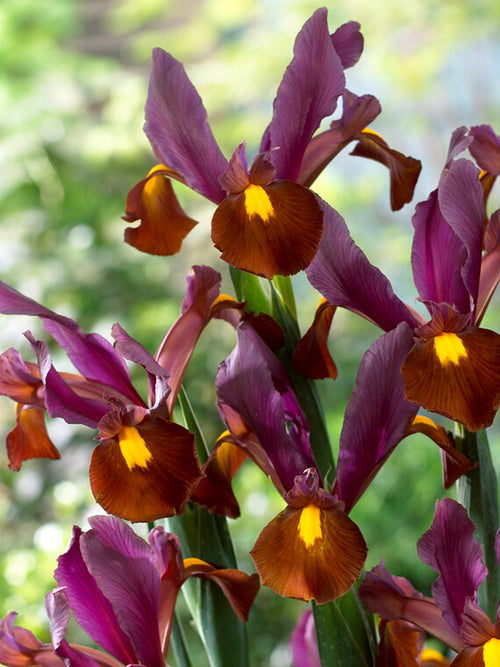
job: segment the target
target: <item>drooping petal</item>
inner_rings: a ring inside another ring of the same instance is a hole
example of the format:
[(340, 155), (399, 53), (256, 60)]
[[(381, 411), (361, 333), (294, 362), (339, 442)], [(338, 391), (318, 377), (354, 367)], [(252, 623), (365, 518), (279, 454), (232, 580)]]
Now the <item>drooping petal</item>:
[(197, 558), (188, 558), (184, 560), (184, 569), (186, 577), (195, 576), (212, 581), (221, 588), (239, 619), (243, 621), (247, 621), (250, 610), (260, 586), (259, 578), (257, 574), (248, 575), (240, 570), (228, 568), (224, 568), (208, 563)]
[(478, 326), (495, 291), (500, 279), (500, 210), (497, 210), (491, 217), (486, 230), (485, 239), (486, 252), (482, 256), (477, 302), (475, 322)]
[(444, 619), (440, 608), (433, 599), (424, 596), (413, 588), (410, 582), (402, 577), (391, 575), (382, 562), (366, 574), (359, 588), (360, 597), (369, 611), (379, 614), (383, 619), (390, 620), (402, 619), (409, 621), (442, 641), (456, 651), (460, 651), (464, 646), (464, 642), (458, 631), (454, 630)]
[(208, 266), (193, 266), (187, 277), (187, 287), (186, 296), (181, 305), (181, 314), (169, 330), (164, 338), (155, 355), (155, 359), (158, 363), (168, 374), (168, 385), (171, 391), (167, 398), (167, 407), (171, 414), (185, 373), (196, 344), (201, 334), (214, 314), (212, 308), (220, 293), (221, 275)]
[(140, 226), (133, 228), (127, 228), (124, 235), (125, 241), (140, 251), (155, 255), (172, 255), (179, 252), (185, 236), (190, 232), (197, 222), (185, 214), (178, 201), (171, 182), (167, 177), (171, 171), (160, 165), (151, 170), (146, 178), (137, 183), (128, 193), (126, 203), (126, 213), (122, 218), (128, 222), (141, 221)]
[(419, 320), (401, 300), (395, 295), (387, 278), (381, 271), (370, 263), (365, 255), (352, 239), (344, 221), (338, 213), (324, 202), (320, 201), (324, 214), (324, 232), (316, 256), (306, 271), (307, 276), (312, 285), (333, 305), (342, 306), (359, 314), (378, 325), (386, 332), (394, 328), (404, 320), (414, 329)]
[(240, 517), (240, 508), (231, 486), (231, 482), (241, 465), (247, 457), (245, 451), (235, 443), (229, 432), (225, 431), (218, 439), (207, 461), (201, 469), (204, 474), (191, 494), (190, 500), (205, 507), (211, 512), (225, 515), (232, 518)]
[(386, 141), (377, 133), (367, 128), (361, 132), (359, 140), (351, 154), (372, 159), (388, 167), (390, 174), (390, 202), (392, 211), (401, 209), (405, 204), (410, 202), (421, 170), (421, 162), (410, 156), (406, 156), (400, 152), (390, 148)]
[(440, 574), (432, 587), (433, 597), (442, 611), (444, 619), (458, 632), (462, 624), (462, 616), (467, 598), (477, 599), (477, 590), (488, 571), (482, 561), (482, 548), (474, 538), (475, 526), (469, 518), (464, 507), (450, 498), (444, 498), (441, 502), (437, 502), (433, 521), (431, 527), (417, 542), (417, 551), (420, 559)]
[(145, 111), (146, 122), (144, 129), (159, 160), (182, 176), (189, 187), (216, 203), (221, 202), (225, 195), (217, 179), (226, 168), (227, 163), (214, 138), (207, 120), (207, 115), (201, 99), (188, 77), (181, 63), (160, 48), (154, 48), (152, 56), (153, 60)]
[(500, 175), (500, 138), (494, 132), (491, 126), (485, 125), (471, 127), (470, 132), (473, 140), (469, 147), (470, 152), (474, 157), (481, 168), (492, 174)]
[(286, 372), (274, 355), (248, 323), (244, 322), (237, 329), (237, 345), (229, 357), (220, 364), (216, 378), (217, 405), (222, 418), (234, 439), (248, 455), (271, 479), (278, 490), (283, 493), (293, 487), (295, 476), (306, 468), (315, 466), (309, 443), (309, 427)]
[(357, 526), (343, 511), (343, 503), (318, 487), (318, 477), (315, 470), (310, 470), (297, 477), (295, 485), (285, 498), (289, 504), (283, 511), (264, 528), (250, 553), (264, 584), (280, 595), (307, 601), (314, 599), (320, 604), (336, 599), (346, 593), (360, 576), (367, 554), (366, 544)]
[(470, 303), (467, 312), (472, 312), (472, 325), (474, 321), (478, 293), (483, 237), (483, 225), (485, 218), (482, 187), (479, 178), (479, 171), (472, 162), (463, 158), (453, 162), (449, 169), (445, 170), (441, 176), (438, 191), (440, 209), (447, 222), (463, 243), (466, 253), (460, 273), (470, 296)]
[(212, 219), (212, 238), (216, 247), (221, 251), (221, 258), (233, 266), (271, 279), (275, 275), (291, 275), (307, 267), (313, 258), (321, 238), (323, 227), (323, 214), (316, 197), (311, 191), (292, 181), (277, 180), (266, 186), (250, 183), (241, 194), (229, 194), (216, 210)]
[(395, 447), (406, 434), (409, 426), (416, 414), (419, 406), (404, 399), (404, 385), (401, 375), (400, 368), (413, 343), (412, 331), (402, 322), (397, 328), (383, 336), (373, 343), (361, 361), (354, 390), (346, 410), (340, 441), (336, 487), (340, 497), (346, 504), (347, 512), (352, 508)]
[(111, 411), (100, 421), (101, 442), (93, 451), (90, 467), (90, 483), (95, 499), (106, 511), (131, 521), (150, 521), (182, 512), (192, 489), (202, 474), (194, 448), (194, 435), (178, 424), (147, 414), (141, 419)]
[(328, 338), (331, 324), (336, 308), (328, 303), (326, 299), (322, 299), (318, 305), (312, 325), (298, 343), (294, 352), (292, 360), (293, 368), (307, 377), (313, 379), (336, 378), (338, 374), (337, 368), (328, 350)]
[(301, 616), (291, 636), (289, 644), (292, 656), (292, 662), (295, 667), (321, 667), (319, 656), (313, 613), (311, 609), (307, 609)]
[(317, 10), (305, 24), (297, 36), (294, 47), (294, 57), (285, 72), (274, 101), (273, 116), (269, 127), (261, 146), (260, 152), (278, 148), (272, 154), (272, 161), (277, 170), (278, 178), (293, 181), (297, 180), (302, 159), (307, 146), (322, 119), (333, 114), (339, 97), (345, 88), (345, 78), (341, 61), (335, 50), (327, 25), (327, 10), (323, 8)]
[(44, 410), (37, 407), (16, 404), (16, 427), (7, 435), (6, 442), (9, 468), (16, 471), (20, 469), (23, 461), (33, 458), (59, 459), (60, 455), (57, 449), (50, 439), (46, 430), (44, 418)]
[(43, 408), (43, 398), (41, 395), (41, 390), (43, 386), (38, 368), (35, 364), (28, 362), (24, 362), (18, 351), (13, 348), (10, 348), (0, 355), (0, 394), (8, 396), (17, 403), (25, 405), (36, 405)]
[(70, 607), (78, 623), (87, 634), (99, 645), (118, 659), (122, 664), (136, 663), (136, 657), (129, 638), (121, 627), (116, 613), (110, 601), (105, 595), (90, 572), (82, 554), (81, 547), (82, 530), (74, 525), (70, 543), (67, 551), (58, 558), (58, 566), (53, 574), (59, 586), (64, 586), (64, 593)]
[(332, 43), (344, 69), (351, 67), (356, 64), (360, 57), (363, 49), (364, 43), (363, 37), (360, 31), (360, 24), (355, 21), (350, 21), (338, 27), (331, 36)]
[[(428, 410), (439, 413), (463, 424), (471, 431), (476, 431), (491, 425), (500, 402), (500, 336), (493, 331), (472, 327), (455, 329), (445, 324), (431, 331), (433, 321), (416, 331), (421, 333), (401, 368), (404, 380), (407, 399), (418, 403)], [(436, 314), (432, 320), (438, 319)]]
[(329, 129), (314, 136), (306, 148), (299, 172), (298, 182), (307, 187), (311, 186), (321, 172), (345, 146), (355, 139), (377, 116), (381, 111), (380, 103), (374, 96), (370, 95), (357, 96), (346, 89), (343, 94), (343, 111), (340, 119), (332, 121)]
[(406, 621), (400, 620), (387, 621), (382, 618), (378, 628), (380, 639), (376, 658), (377, 664), (386, 665), (393, 667), (420, 667), (422, 664), (419, 658), (421, 654), (421, 649), (424, 639), (424, 633), (413, 625)]
[(148, 543), (137, 535), (129, 526), (115, 517), (107, 516), (96, 516), (89, 519), (91, 529), (81, 536), (81, 553), (90, 573), (94, 578), (99, 588), (112, 605), (117, 617), (120, 627), (129, 637), (136, 657), (135, 662), (153, 667), (164, 667), (161, 651), (158, 622), (158, 610), (160, 579), (156, 557)]
[[(476, 646), (487, 643), (490, 640), (495, 637), (495, 629), (488, 615), (478, 605), (473, 598), (466, 598), (464, 613), (462, 615), (462, 623), (460, 632), (466, 643), (472, 646)], [(496, 640), (500, 645), (500, 640)], [(498, 663), (491, 663), (492, 665)]]
[(61, 663), (59, 658), (54, 654), (52, 646), (41, 642), (31, 631), (20, 626), (15, 626), (14, 623), (17, 616), (16, 612), (10, 610), (0, 621), (0, 663), (8, 667), (30, 667), (34, 665), (44, 665), (47, 667), (60, 667)]
[(443, 473), (443, 485), (445, 489), (450, 488), (457, 480), (460, 477), (478, 466), (477, 462), (472, 462), (461, 452), (457, 448), (453, 437), (451, 433), (446, 431), (441, 425), (437, 424), (427, 417), (419, 415), (417, 415), (408, 429), (408, 433), (420, 433), (424, 434), (435, 442), (441, 448), (441, 454)]

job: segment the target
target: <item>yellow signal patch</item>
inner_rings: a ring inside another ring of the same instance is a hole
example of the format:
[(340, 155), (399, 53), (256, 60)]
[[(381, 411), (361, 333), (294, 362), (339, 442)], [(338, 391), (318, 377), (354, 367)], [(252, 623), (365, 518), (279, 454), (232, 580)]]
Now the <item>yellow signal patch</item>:
[(136, 427), (130, 426), (124, 426), (118, 434), (120, 450), (126, 463), (127, 467), (131, 470), (136, 467), (146, 468), (153, 457), (146, 444)]
[(268, 222), (270, 218), (274, 215), (274, 208), (267, 193), (262, 186), (251, 184), (244, 189), (244, 203), (246, 212), (249, 217), (258, 216), (265, 222)]
[(484, 644), (483, 649), (483, 659), (485, 667), (493, 667), (500, 664), (500, 641), (497, 637), (493, 637)]
[(307, 549), (308, 548), (312, 547), (316, 541), (321, 539), (323, 534), (321, 523), (321, 509), (315, 505), (309, 504), (302, 509), (299, 521), (298, 528), (299, 535)]
[(440, 334), (433, 339), (435, 352), (441, 364), (452, 363), (456, 365), (459, 363), (461, 358), (467, 358), (467, 351), (462, 341), (459, 336), (453, 333), (446, 333)]

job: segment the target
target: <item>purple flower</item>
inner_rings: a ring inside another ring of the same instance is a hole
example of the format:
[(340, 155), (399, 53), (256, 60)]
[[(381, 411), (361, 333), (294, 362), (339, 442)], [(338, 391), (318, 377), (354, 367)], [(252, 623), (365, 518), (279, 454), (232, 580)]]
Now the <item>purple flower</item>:
[[(452, 499), (446, 498), (437, 503), (433, 522), (430, 528), (416, 544), (419, 558), (440, 574), (432, 587), (433, 598), (427, 598), (414, 590), (409, 582), (402, 578), (392, 576), (382, 563), (366, 574), (359, 590), (363, 601), (370, 611), (378, 614), (387, 621), (402, 619), (435, 636), (457, 652), (458, 656), (452, 663), (453, 667), (479, 666), (492, 667), (498, 664), (500, 657), (500, 629), (499, 612), (494, 626), (477, 602), (477, 590), (488, 572), (482, 561), (482, 549), (474, 537), (475, 526), (470, 520), (464, 507)], [(500, 543), (497, 535), (497, 554)]]
[[(212, 239), (226, 261), (234, 266), (269, 278), (276, 274), (289, 275), (307, 267), (316, 252), (323, 229), (323, 214), (316, 197), (307, 188), (342, 148), (354, 140), (358, 142), (354, 153), (380, 161), (389, 167), (391, 174), (391, 201), (393, 208), (398, 208), (411, 199), (421, 164), (393, 150), (375, 133), (364, 128), (381, 112), (378, 100), (368, 95), (358, 98), (346, 90), (344, 69), (357, 63), (364, 45), (357, 22), (346, 23), (330, 35), (327, 23), (327, 9), (316, 10), (296, 37), (293, 59), (285, 72), (274, 102), (272, 119), (264, 133), (258, 154), (249, 169), (243, 141), (229, 160), (224, 157), (211, 131), (202, 101), (180, 63), (163, 49), (155, 49), (147, 99), (145, 131), (161, 164), (131, 190), (127, 198), (125, 220), (131, 222), (141, 219), (140, 227), (126, 230), (125, 240), (140, 250), (154, 254), (172, 254), (179, 251), (183, 239), (196, 223), (183, 212), (174, 194), (170, 179), (182, 182), (217, 205), (212, 221)], [(316, 134), (322, 120), (333, 114), (342, 95), (343, 115), (326, 131)]]

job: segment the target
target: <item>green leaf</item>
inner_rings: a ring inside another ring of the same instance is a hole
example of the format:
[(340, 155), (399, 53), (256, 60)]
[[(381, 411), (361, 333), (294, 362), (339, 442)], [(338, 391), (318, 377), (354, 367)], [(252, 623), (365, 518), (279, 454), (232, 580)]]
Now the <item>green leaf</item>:
[(178, 402), (186, 428), (195, 434), (196, 447), (199, 460), (202, 465), (207, 461), (210, 453), (203, 434), (184, 387), (181, 385), (178, 397)]
[(176, 663), (178, 667), (192, 667), (192, 665), (186, 647), (186, 643), (183, 632), (176, 615), (174, 615), (170, 639), (170, 650), (175, 657)]
[(323, 605), (312, 604), (321, 665), (325, 667), (371, 667), (374, 663), (376, 651), (376, 643), (373, 616), (366, 611), (359, 599), (356, 591), (353, 587), (346, 595), (339, 599)]
[(263, 312), (269, 314), (271, 313), (271, 303), (269, 287), (269, 281), (253, 274), (230, 267), (230, 274), (238, 301), (246, 301), (248, 305), (248, 309), (257, 314)]

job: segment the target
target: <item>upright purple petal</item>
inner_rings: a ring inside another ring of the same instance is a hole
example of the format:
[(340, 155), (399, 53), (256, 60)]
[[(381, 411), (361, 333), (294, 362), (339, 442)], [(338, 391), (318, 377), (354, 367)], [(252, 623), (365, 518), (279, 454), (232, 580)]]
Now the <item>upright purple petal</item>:
[(153, 62), (145, 111), (146, 122), (144, 129), (160, 162), (182, 175), (187, 185), (217, 204), (224, 200), (225, 194), (219, 183), (218, 178), (226, 168), (227, 163), (214, 138), (208, 123), (206, 111), (199, 95), (187, 76), (183, 66), (173, 56), (156, 47), (153, 51)]
[(316, 468), (309, 444), (309, 428), (301, 408), (293, 392), (291, 384), (285, 371), (277, 359), (248, 324), (244, 323), (237, 330), (237, 346), (226, 360), (220, 364), (216, 379), (217, 403), (221, 417), (237, 442), (271, 479), (282, 493), (293, 487), (295, 476), (302, 473), (306, 468)]
[(67, 551), (58, 558), (58, 566), (55, 571), (54, 576), (59, 586), (64, 586), (66, 599), (78, 623), (87, 634), (99, 645), (126, 665), (137, 661), (130, 639), (120, 626), (117, 616), (111, 604), (89, 571), (86, 563), (83, 558), (80, 544), (82, 532), (79, 528), (74, 526), (71, 541)]
[(84, 534), (81, 539), (81, 550), (83, 558), (91, 574), (102, 592), (111, 603), (120, 627), (129, 637), (136, 656), (136, 661), (149, 667), (164, 667), (159, 634), (158, 615), (160, 580), (156, 557), (148, 543), (137, 535), (130, 526), (115, 517), (107, 516), (98, 516), (88, 519), (92, 529)]
[(328, 30), (326, 9), (322, 8), (316, 11), (303, 27), (297, 36), (294, 47), (294, 57), (285, 72), (274, 102), (273, 116), (259, 152), (276, 149), (271, 155), (271, 159), (277, 171), (278, 178), (296, 181), (305, 150), (314, 133), (318, 128), (322, 119), (332, 114), (336, 107), (338, 97), (342, 94), (345, 86), (345, 78), (341, 61), (335, 50)]
[(319, 656), (314, 620), (312, 610), (308, 609), (301, 616), (290, 638), (290, 648), (292, 655), (292, 662), (295, 667), (321, 667)]
[(360, 24), (355, 21), (349, 21), (338, 28), (331, 36), (332, 43), (344, 69), (351, 67), (356, 64), (360, 57), (363, 50), (364, 42), (363, 37), (360, 31)]
[(485, 125), (471, 127), (470, 133), (472, 141), (469, 149), (480, 167), (492, 174), (500, 175), (500, 137), (495, 134), (491, 126)]
[(417, 551), (420, 559), (440, 574), (432, 587), (433, 597), (440, 608), (445, 619), (455, 631), (459, 631), (467, 597), (476, 602), (478, 587), (487, 574), (487, 570), (482, 561), (482, 548), (474, 538), (475, 526), (469, 518), (464, 507), (450, 498), (444, 498), (441, 502), (437, 502), (433, 521), (431, 527), (417, 542)]
[(397, 328), (379, 338), (369, 349), (361, 361), (354, 390), (347, 407), (340, 439), (340, 446), (337, 470), (337, 482), (339, 495), (346, 505), (346, 512), (349, 512), (395, 447), (405, 435), (405, 431), (417, 412), (419, 406), (404, 399), (405, 390), (400, 368), (413, 344), (413, 334), (406, 324), (401, 323)]
[(383, 273), (369, 262), (366, 256), (354, 242), (342, 217), (326, 203), (319, 200), (324, 213), (324, 232), (317, 254), (306, 271), (307, 276), (312, 285), (333, 305), (342, 306), (361, 315), (379, 326), (385, 331), (389, 331), (403, 321), (408, 323), (413, 328), (421, 323), (405, 304), (395, 295), (389, 281)]

